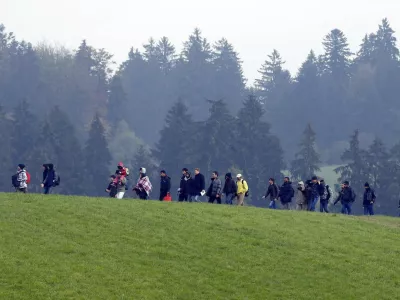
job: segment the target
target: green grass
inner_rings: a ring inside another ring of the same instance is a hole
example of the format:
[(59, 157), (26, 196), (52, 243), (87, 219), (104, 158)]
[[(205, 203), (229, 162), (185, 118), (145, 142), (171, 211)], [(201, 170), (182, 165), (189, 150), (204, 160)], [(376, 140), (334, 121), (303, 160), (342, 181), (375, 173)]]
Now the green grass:
[(54, 196), (0, 194), (0, 299), (241, 299), (400, 299), (400, 219), (384, 217), (367, 218), (295, 212), (273, 211), (248, 207), (232, 207), (202, 204), (167, 203)]

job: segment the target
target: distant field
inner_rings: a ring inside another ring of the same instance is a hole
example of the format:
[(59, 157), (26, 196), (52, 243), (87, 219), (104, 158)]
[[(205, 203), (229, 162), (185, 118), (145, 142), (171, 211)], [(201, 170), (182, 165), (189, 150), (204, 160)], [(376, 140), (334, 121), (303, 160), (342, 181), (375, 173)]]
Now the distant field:
[(189, 203), (160, 203), (156, 201), (121, 200), (55, 196), (0, 194), (0, 299), (183, 299), (294, 299), (298, 300), (323, 299), (372, 299), (399, 299), (400, 283), (400, 219), (385, 217), (368, 218), (285, 211), (274, 211), (249, 207), (234, 207)]

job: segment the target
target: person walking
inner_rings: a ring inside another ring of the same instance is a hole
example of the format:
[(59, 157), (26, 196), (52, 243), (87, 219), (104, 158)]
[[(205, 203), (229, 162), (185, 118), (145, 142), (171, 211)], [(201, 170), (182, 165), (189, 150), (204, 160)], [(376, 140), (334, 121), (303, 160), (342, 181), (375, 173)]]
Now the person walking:
[(282, 207), (282, 209), (286, 210), (290, 210), (290, 204), (292, 201), (293, 196), (294, 198), (294, 190), (292, 186), (292, 184), (289, 177), (285, 177), (284, 180), (284, 182), (280, 190), (279, 195), (281, 201)]
[(25, 169), (25, 165), (23, 164), (19, 164), (17, 168), (17, 172), (13, 177), (12, 182), (13, 180), (13, 184), (16, 190), (16, 192), (25, 193), (27, 193), (28, 181), (28, 177), (27, 173)]
[(341, 213), (344, 214), (351, 215), (352, 213), (352, 205), (356, 199), (356, 195), (353, 190), (350, 186), (348, 181), (344, 181), (342, 185), (342, 190), (341, 190), (337, 199), (333, 205), (337, 205), (335, 204), (340, 201), (342, 205)]
[(264, 199), (267, 199), (269, 195), (270, 199), (269, 208), (272, 209), (276, 209), (276, 203), (279, 196), (279, 189), (275, 182), (275, 179), (273, 178), (269, 178), (269, 185), (265, 196), (261, 197)]
[(373, 208), (376, 198), (375, 192), (370, 186), (368, 182), (366, 182), (364, 186), (365, 190), (364, 189), (363, 201), (364, 215), (369, 215), (373, 216), (374, 214), (374, 208)]
[(222, 185), (221, 181), (218, 177), (218, 172), (216, 171), (212, 172), (211, 183), (208, 189), (207, 193), (207, 197), (209, 197), (209, 199), (208, 203), (212, 203), (213, 204), (216, 200), (218, 204), (221, 204), (222, 189)]
[(237, 187), (235, 182), (232, 177), (232, 175), (231, 173), (227, 173), (225, 176), (225, 183), (223, 188), (223, 192), (225, 195), (225, 204), (232, 205), (233, 203), (233, 198), (237, 197), (236, 196), (237, 191)]
[(189, 195), (189, 188), (188, 179), (187, 175), (188, 171), (187, 167), (182, 169), (182, 174), (180, 182), (180, 186), (178, 190), (178, 200), (179, 202), (188, 201)]
[(308, 209), (310, 211), (315, 211), (316, 207), (317, 204), (320, 199), (321, 195), (323, 194), (324, 190), (323, 186), (321, 186), (320, 181), (319, 181), (317, 176), (313, 176), (311, 181), (309, 185), (308, 186), (308, 192), (309, 196)]
[(167, 174), (165, 170), (162, 170), (160, 173), (160, 190), (159, 201), (163, 201), (166, 196), (170, 193), (171, 185), (171, 179)]
[(326, 185), (324, 179), (321, 179), (320, 182), (320, 186), (321, 190), (323, 187), (323, 192), (321, 196), (320, 197), (320, 212), (322, 213), (324, 212), (329, 213), (328, 207), (329, 201), (332, 194), (329, 185)]
[(204, 175), (200, 173), (200, 169), (199, 168), (195, 168), (194, 173), (195, 174), (193, 182), (193, 195), (191, 196), (190, 197), (189, 201), (199, 202), (199, 197), (201, 197), (205, 195), (206, 194), (205, 189), (205, 179)]
[(54, 169), (54, 165), (52, 164), (43, 164), (43, 180), (41, 186), (43, 189), (43, 193), (45, 194), (49, 194), (54, 186), (56, 178), (56, 174)]
[(236, 181), (237, 189), (237, 205), (240, 206), (244, 206), (244, 198), (246, 197), (246, 193), (250, 190), (249, 189), (247, 182), (244, 180), (242, 175), (241, 174), (237, 174), (237, 183)]
[(307, 203), (306, 190), (305, 185), (303, 181), (299, 181), (295, 195), (296, 203), (296, 210), (307, 210)]
[(141, 200), (147, 200), (152, 190), (152, 185), (149, 178), (146, 173), (147, 169), (143, 167), (139, 169), (140, 175), (140, 176), (138, 181), (136, 185), (133, 189)]

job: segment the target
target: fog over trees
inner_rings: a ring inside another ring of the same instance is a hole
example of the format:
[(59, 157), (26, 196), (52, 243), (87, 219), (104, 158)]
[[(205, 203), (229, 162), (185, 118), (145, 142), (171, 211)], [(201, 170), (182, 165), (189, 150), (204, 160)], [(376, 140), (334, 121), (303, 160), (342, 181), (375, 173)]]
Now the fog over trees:
[(338, 180), (349, 180), (360, 198), (366, 181), (374, 188), (378, 197), (378, 213), (393, 214), (400, 196), (400, 57), (394, 30), (385, 18), (374, 32), (366, 34), (356, 54), (351, 52), (345, 33), (338, 28), (328, 32), (322, 41), (324, 51), (320, 53), (311, 50), (296, 74), (291, 74), (285, 67), (285, 59), (277, 49), (265, 54), (265, 61), (259, 68), (259, 78), (254, 82), (247, 82), (243, 73), (240, 55), (226, 38), (209, 41), (197, 27), (183, 44), (183, 50), (179, 53), (167, 37), (156, 40), (149, 38), (148, 43), (127, 49), (127, 58), (119, 67), (114, 63), (112, 53), (92, 47), (85, 39), (74, 49), (50, 46), (44, 43), (36, 45), (20, 40), (4, 26), (0, 24), (0, 132), (2, 139), (0, 146), (0, 191), (11, 191), (10, 177), (19, 163), (25, 163), (33, 178), (31, 192), (39, 191), (42, 163), (53, 162), (64, 180), (57, 191), (64, 194), (103, 195), (107, 178), (121, 160), (131, 169), (135, 181), (137, 169), (142, 166), (147, 168), (157, 194), (158, 172), (163, 168), (171, 175), (173, 187), (178, 187), (181, 168), (200, 168), (206, 179), (214, 169), (223, 175), (227, 172), (241, 172), (249, 182), (252, 204), (266, 206), (260, 199), (266, 189), (269, 176), (281, 180), (285, 172), (291, 171), (294, 179), (306, 180), (323, 166), (332, 165), (336, 167)]

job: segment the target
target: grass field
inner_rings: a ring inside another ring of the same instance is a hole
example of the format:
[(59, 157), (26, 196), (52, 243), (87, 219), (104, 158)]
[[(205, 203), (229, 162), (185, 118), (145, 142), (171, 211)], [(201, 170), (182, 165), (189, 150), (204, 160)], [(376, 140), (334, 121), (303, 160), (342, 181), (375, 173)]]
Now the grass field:
[(150, 201), (118, 200), (55, 196), (0, 194), (0, 299), (246, 299), (400, 299), (400, 219), (384, 217), (367, 218), (294, 212), (274, 211), (249, 207), (232, 207), (202, 204), (162, 203)]

